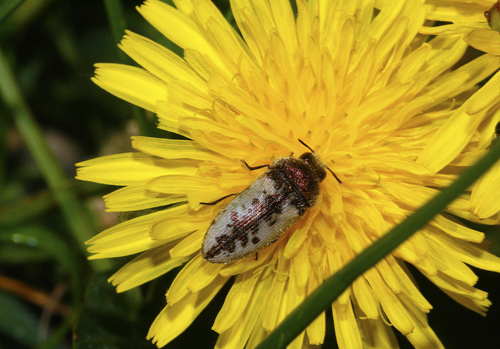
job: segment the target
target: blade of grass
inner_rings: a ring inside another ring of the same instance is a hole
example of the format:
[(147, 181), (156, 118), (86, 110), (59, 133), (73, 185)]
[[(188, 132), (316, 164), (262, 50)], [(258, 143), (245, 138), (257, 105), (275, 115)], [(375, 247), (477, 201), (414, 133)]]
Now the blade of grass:
[[(123, 8), (120, 0), (104, 0), (104, 4), (106, 9), (106, 12), (114, 44), (117, 45), (120, 41), (125, 32), (126, 26), (126, 21), (124, 15)], [(126, 64), (130, 64), (132, 61), (127, 55), (116, 46), (115, 47), (116, 51), (119, 61)]]
[[(52, 191), (45, 189), (28, 196), (26, 196), (15, 202), (10, 202), (0, 205), (0, 228), (6, 226), (12, 226), (23, 223), (43, 214), (57, 205), (57, 202)], [(109, 192), (109, 187), (99, 184), (68, 179), (66, 183), (69, 186), (65, 189), (72, 191), (80, 197), (89, 196), (102, 195), (107, 192)]]
[(23, 244), (44, 251), (53, 257), (62, 266), (66, 269), (70, 277), (72, 293), (72, 304), (76, 305), (81, 301), (83, 288), (82, 284), (83, 276), (83, 272), (79, 260), (70, 246), (59, 236), (50, 230), (38, 225), (26, 225), (10, 228), (4, 228), (0, 233), (0, 242), (7, 243)]
[[(87, 240), (94, 236), (98, 231), (90, 214), (87, 209), (78, 199), (74, 192), (67, 187), (68, 180), (60, 164), (48, 145), (40, 128), (22, 96), (21, 91), (4, 55), (0, 49), (0, 95), (13, 117), (16, 126), (42, 174), (48, 186), (54, 195), (69, 227), (74, 237), (78, 242), (82, 253), (88, 255), (85, 244)], [(97, 271), (108, 270), (112, 265), (109, 260), (91, 260), (90, 265)]]
[(23, 0), (7, 0), (1, 5), (0, 6), (0, 24), (7, 18), (8, 18), (11, 13), (25, 1)]
[(417, 231), (423, 227), (435, 216), (471, 185), (496, 162), (500, 159), (500, 142), (496, 142), (488, 153), (473, 166), (469, 168), (453, 183), (444, 189), (430, 201), (416, 211), (405, 220), (361, 253), (339, 271), (329, 278), (311, 294), (277, 327), (269, 335), (257, 348), (262, 349), (271, 349), (284, 348), (324, 311), (361, 275), (369, 269)]

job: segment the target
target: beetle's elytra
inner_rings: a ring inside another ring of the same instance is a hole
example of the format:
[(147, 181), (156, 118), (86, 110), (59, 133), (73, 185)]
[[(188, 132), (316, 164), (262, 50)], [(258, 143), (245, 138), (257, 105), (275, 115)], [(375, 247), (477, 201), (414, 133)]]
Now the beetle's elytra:
[[(251, 170), (268, 167), (267, 171), (258, 178), (245, 190), (239, 194), (220, 211), (209, 227), (204, 238), (201, 251), (204, 259), (213, 263), (229, 263), (243, 258), (260, 250), (266, 246), (274, 242), (289, 228), (311, 207), (317, 203), (320, 192), (320, 184), (326, 176), (326, 169), (331, 170), (324, 165), (314, 152), (303, 153), (299, 158), (289, 157), (281, 158), (273, 162), (272, 166), (266, 165), (255, 167), (246, 166)], [(332, 173), (340, 184), (339, 178)]]

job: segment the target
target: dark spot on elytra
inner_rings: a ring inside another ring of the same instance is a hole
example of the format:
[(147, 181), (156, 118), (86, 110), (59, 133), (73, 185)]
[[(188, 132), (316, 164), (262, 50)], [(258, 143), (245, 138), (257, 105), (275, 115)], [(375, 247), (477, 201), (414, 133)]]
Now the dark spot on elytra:
[(240, 214), (235, 211), (228, 213), (232, 222), (225, 225), (228, 229), (229, 233), (216, 237), (217, 244), (212, 247), (206, 254), (207, 258), (213, 258), (223, 252), (234, 253), (237, 249), (237, 243), (239, 242), (242, 248), (246, 247), (250, 238), (253, 244), (259, 243), (262, 240), (256, 236), (259, 232), (259, 223), (266, 222), (270, 225), (275, 224), (279, 216), (283, 212), (283, 208), (288, 204), (288, 198), (287, 193), (278, 193), (266, 196), (262, 202), (257, 198), (253, 198), (251, 207)]

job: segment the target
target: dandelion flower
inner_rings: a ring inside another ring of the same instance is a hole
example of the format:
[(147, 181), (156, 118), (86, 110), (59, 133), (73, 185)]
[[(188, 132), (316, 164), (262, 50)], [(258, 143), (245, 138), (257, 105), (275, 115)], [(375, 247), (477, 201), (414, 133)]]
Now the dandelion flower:
[(452, 22), (452, 24), (447, 24), (434, 27), (423, 27), (420, 32), (427, 35), (441, 34), (442, 35), (463, 35), (463, 39), (471, 46), (481, 51), (496, 55), (500, 55), (500, 6), (498, 1), (494, 0), (426, 0), (425, 3), (427, 7), (427, 19), (434, 21)]
[[(458, 68), (454, 67), (468, 46), (457, 34), (429, 37), (418, 33), (425, 21), (426, 9), (420, 0), (392, 1), (376, 10), (371, 4), (346, 1), (297, 1), (296, 17), (287, 1), (231, 1), (231, 6), (241, 36), (209, 1), (174, 1), (176, 8), (155, 0), (148, 0), (138, 9), (147, 21), (184, 50), (183, 58), (139, 35), (128, 32), (119, 46), (143, 68), (114, 64), (98, 64), (93, 82), (111, 93), (158, 115), (158, 128), (184, 136), (186, 140), (133, 137), (132, 145), (138, 152), (108, 156), (80, 163), (77, 178), (124, 187), (104, 197), (109, 210), (118, 212), (151, 209), (157, 210), (106, 230), (89, 241), (92, 258), (108, 258), (140, 254), (109, 279), (120, 293), (158, 277), (178, 266), (184, 265), (166, 294), (167, 305), (152, 324), (148, 336), (161, 348), (185, 330), (226, 283), (235, 280), (212, 328), (219, 334), (216, 348), (254, 347), (322, 282), (455, 179), (486, 151), (500, 114), (499, 74), (480, 88), (476, 85), (500, 68), (500, 58), (486, 54)], [(405, 264), (411, 264), (458, 303), (482, 315), (490, 304), (486, 293), (474, 287), (477, 277), (468, 266), (500, 272), (500, 260), (479, 247), (484, 235), (461, 224), (456, 217), (484, 224), (500, 224), (500, 204), (487, 189), (493, 179), (474, 189), (479, 194), (471, 201), (471, 190), (459, 197), (440, 215), (358, 279), (332, 305), (333, 321), (340, 348), (396, 347), (393, 328), (405, 335), (415, 347), (442, 347), (425, 316), (433, 308), (417, 288)], [(251, 166), (270, 165), (274, 160), (307, 151), (298, 139), (310, 146), (322, 162), (336, 173), (342, 184), (329, 174), (321, 184), (320, 201), (276, 241), (255, 254), (224, 265), (206, 262), (200, 254), (203, 238), (212, 220), (231, 198), (212, 205), (201, 205), (246, 189), (266, 169), (251, 171), (240, 163), (243, 159)], [(298, 348), (324, 343), (326, 317), (321, 314), (289, 347)]]

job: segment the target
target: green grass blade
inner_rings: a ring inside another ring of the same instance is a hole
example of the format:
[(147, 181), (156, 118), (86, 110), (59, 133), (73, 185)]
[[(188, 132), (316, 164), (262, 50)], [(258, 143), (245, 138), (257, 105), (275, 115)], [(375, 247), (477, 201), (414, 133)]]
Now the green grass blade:
[(71, 246), (66, 243), (62, 238), (50, 230), (41, 226), (31, 225), (9, 228), (3, 228), (0, 232), (0, 243), (10, 243), (21, 244), (42, 250), (57, 260), (59, 264), (67, 270), (71, 280), (72, 300), (75, 306), (81, 299), (83, 287), (83, 270), (79, 260), (75, 254)]
[(120, 0), (104, 0), (104, 4), (105, 6), (109, 24), (118, 57), (120, 62), (130, 64), (131, 60), (127, 55), (116, 46), (121, 40), (122, 37), (125, 33), (126, 25), (126, 21), (124, 15), (123, 8)]
[(3, 4), (0, 5), (0, 24), (7, 18), (8, 18), (11, 13), (25, 1), (23, 0), (4, 0)]

